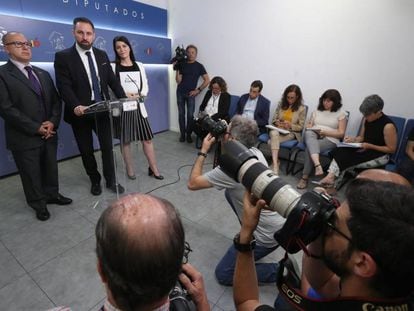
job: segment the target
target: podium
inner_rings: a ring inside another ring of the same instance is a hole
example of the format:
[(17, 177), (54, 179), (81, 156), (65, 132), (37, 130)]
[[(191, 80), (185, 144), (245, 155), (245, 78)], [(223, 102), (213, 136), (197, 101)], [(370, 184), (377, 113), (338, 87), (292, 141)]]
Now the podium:
[[(89, 106), (85, 112), (85, 117), (89, 117), (94, 118), (95, 122), (96, 134), (103, 130), (102, 127), (105, 126), (105, 132), (108, 132), (108, 126), (112, 144), (112, 154), (115, 177), (115, 182), (122, 185), (125, 189), (125, 193), (134, 192), (140, 192), (139, 174), (135, 180), (131, 180), (127, 178), (127, 173), (121, 148), (116, 148), (122, 146), (129, 141), (131, 133), (127, 132), (126, 129), (133, 128), (132, 124), (137, 113), (140, 103), (137, 99), (122, 98), (124, 99), (99, 101)], [(138, 160), (142, 153), (138, 151), (138, 146), (137, 141), (130, 141), (132, 146), (136, 144), (137, 148), (131, 148), (131, 153), (135, 169), (139, 170)], [(103, 167), (103, 163), (98, 161), (97, 157), (98, 167), (101, 163), (101, 168)], [(102, 118), (107, 119), (109, 122), (101, 122)], [(120, 193), (116, 192), (117, 198), (119, 198)], [(103, 169), (97, 169), (102, 173)], [(100, 118), (100, 122), (96, 121)], [(102, 185), (105, 185), (104, 180)]]

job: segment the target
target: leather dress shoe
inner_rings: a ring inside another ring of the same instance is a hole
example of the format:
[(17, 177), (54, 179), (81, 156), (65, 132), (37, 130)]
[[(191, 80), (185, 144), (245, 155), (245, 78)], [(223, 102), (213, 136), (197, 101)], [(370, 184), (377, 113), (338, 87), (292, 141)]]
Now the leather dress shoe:
[(148, 169), (148, 176), (153, 176), (155, 179), (162, 180), (165, 178), (161, 175), (155, 175), (151, 168), (149, 166)]
[(108, 186), (107, 184), (107, 188), (116, 193), (121, 194), (125, 192), (125, 190), (123, 186), (119, 184), (112, 184), (114, 185), (110, 185)]
[(72, 199), (62, 196), (64, 195), (58, 194), (57, 197), (48, 199), (46, 203), (49, 204), (66, 205), (70, 204), (72, 203)]
[(42, 208), (41, 208), (34, 210), (36, 211), (36, 215), (37, 219), (41, 221), (45, 221), (49, 219), (50, 218), (50, 214), (46, 207)]
[(127, 175), (128, 179), (132, 180), (136, 180), (136, 175), (135, 174), (129, 175), (127, 172)]
[(96, 196), (101, 194), (102, 193), (102, 189), (100, 183), (92, 183), (91, 188), (91, 194)]
[(193, 138), (192, 140), (191, 133), (189, 136), (188, 134), (186, 139), (187, 143), (193, 143)]

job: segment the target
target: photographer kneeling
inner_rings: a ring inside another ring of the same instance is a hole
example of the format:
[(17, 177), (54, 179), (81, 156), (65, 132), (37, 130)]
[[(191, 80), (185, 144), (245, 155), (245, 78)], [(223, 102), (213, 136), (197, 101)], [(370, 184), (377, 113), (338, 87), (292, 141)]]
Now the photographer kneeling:
[[(408, 187), (389, 182), (368, 180), (364, 178), (354, 179), (347, 189), (345, 201), (339, 206), (326, 223), (319, 237), (308, 245), (306, 249), (308, 254), (304, 254), (303, 273), (312, 288), (316, 290), (323, 299), (309, 299), (297, 289), (286, 287), (286, 282), (282, 281), (282, 292), (290, 303), (300, 310), (413, 310), (412, 301), (409, 297), (413, 290), (414, 268), (414, 254), (413, 250), (414, 240), (414, 191)], [(260, 304), (252, 251), (238, 252), (234, 283), (234, 298), (237, 310), (275, 310), (271, 307)], [(261, 199), (256, 201), (246, 192), (244, 199), (243, 223), (240, 234), (240, 244), (249, 245), (266, 202)]]
[(169, 201), (153, 196), (135, 193), (125, 196), (119, 199), (103, 212), (96, 226), (96, 237), (97, 267), (107, 293), (107, 299), (100, 311), (121, 310), (125, 311), (140, 310), (155, 310), (159, 311), (174, 310), (188, 310), (187, 308), (177, 309), (174, 301), (169, 299), (169, 294), (176, 284), (178, 279), (190, 295), (196, 306), (197, 310), (210, 310), (201, 274), (189, 264), (182, 264), (185, 250), (185, 238), (184, 229), (180, 218), (175, 208)]
[[(226, 189), (225, 194), (226, 198), (239, 220), (242, 215), (244, 186), (225, 174), (219, 166), (203, 174), (203, 166), (209, 150), (216, 140), (211, 134), (208, 134), (204, 140), (200, 151), (193, 166), (188, 183), (189, 190), (197, 190), (215, 187), (218, 190)], [(264, 211), (261, 216), (255, 232), (257, 244), (254, 254), (255, 262), (274, 251), (279, 244), (273, 238), (274, 233), (284, 225), (284, 219), (277, 212), (271, 211)], [(262, 153), (255, 147), (258, 131), (257, 123), (240, 115), (236, 115), (232, 119), (227, 131), (220, 137), (223, 142), (234, 140), (238, 141), (252, 152), (259, 160), (263, 165), (268, 166), (267, 162)], [(218, 282), (223, 285), (232, 285), (237, 252), (233, 244), (220, 261), (216, 267), (215, 272)], [(278, 263), (256, 263), (257, 278), (260, 283), (272, 283), (276, 282), (278, 267)]]

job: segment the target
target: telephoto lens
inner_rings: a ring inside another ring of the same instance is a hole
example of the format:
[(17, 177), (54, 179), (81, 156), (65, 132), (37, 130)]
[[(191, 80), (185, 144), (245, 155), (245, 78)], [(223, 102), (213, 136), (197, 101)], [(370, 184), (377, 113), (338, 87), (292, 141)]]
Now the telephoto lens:
[(269, 209), (277, 212), (282, 216), (287, 219), (283, 227), (275, 233), (275, 238), (282, 247), (289, 253), (295, 253), (317, 238), (324, 230), (327, 221), (329, 221), (334, 213), (337, 206), (335, 201), (330, 196), (312, 191), (307, 192), (302, 195), (257, 159), (253, 152), (237, 141), (232, 140), (223, 144), (218, 163), (223, 171), (229, 176), (244, 185), (248, 191), (252, 193), (258, 198), (265, 200)]

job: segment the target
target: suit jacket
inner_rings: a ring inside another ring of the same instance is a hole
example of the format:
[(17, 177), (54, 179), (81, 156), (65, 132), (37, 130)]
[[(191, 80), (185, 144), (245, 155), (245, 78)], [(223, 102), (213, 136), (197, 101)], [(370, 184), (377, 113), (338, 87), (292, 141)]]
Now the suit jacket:
[[(21, 150), (26, 150), (38, 147), (45, 143), (38, 131), (43, 121), (43, 118), (38, 97), (31, 85), (29, 80), (10, 60), (6, 64), (0, 67), (0, 114), (5, 121), (6, 144), (8, 149), (16, 151)], [(48, 72), (32, 65), (33, 70), (37, 76), (41, 85), (47, 120), (53, 122), (55, 131), (58, 128), (61, 117), (62, 103), (51, 78)], [(57, 135), (48, 139), (48, 141), (57, 141)]]
[[(219, 119), (223, 119), (229, 122), (229, 110), (231, 98), (229, 93), (225, 92), (220, 94), (220, 96), (218, 104), (218, 112), (210, 117), (216, 121)], [(212, 95), (212, 91), (208, 90), (205, 95), (199, 109), (199, 112), (204, 111)]]
[[(269, 119), (270, 101), (268, 99), (261, 95), (259, 95), (256, 108), (254, 114), (254, 118), (256, 121), (258, 126), (261, 133), (263, 133), (267, 132), (265, 127), (268, 123)], [(243, 111), (247, 101), (249, 97), (249, 94), (245, 94), (240, 97), (240, 98), (237, 105), (237, 114), (243, 114)]]
[[(86, 70), (78, 53), (75, 44), (72, 47), (56, 53), (54, 64), (57, 87), (65, 103), (64, 120), (69, 123), (78, 118), (74, 113), (74, 108), (79, 105), (89, 106), (91, 103), (91, 97), (92, 91), (89, 82)], [(110, 62), (106, 53), (96, 48), (93, 48), (99, 74), (101, 90), (104, 98), (110, 99), (108, 85), (119, 99), (126, 96), (119, 82), (111, 68)]]
[[(304, 105), (300, 105), (298, 109), (299, 110), (294, 111), (292, 115), (292, 120), (291, 125), (292, 131), (291, 131), (295, 136), (297, 141), (302, 141), (302, 132), (304, 127), (306, 116), (306, 109)], [(281, 108), (281, 104), (280, 102), (276, 109), (272, 119), (272, 124), (276, 126), (276, 120), (282, 120), (282, 114), (286, 111)]]

